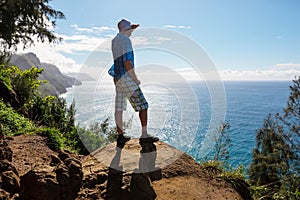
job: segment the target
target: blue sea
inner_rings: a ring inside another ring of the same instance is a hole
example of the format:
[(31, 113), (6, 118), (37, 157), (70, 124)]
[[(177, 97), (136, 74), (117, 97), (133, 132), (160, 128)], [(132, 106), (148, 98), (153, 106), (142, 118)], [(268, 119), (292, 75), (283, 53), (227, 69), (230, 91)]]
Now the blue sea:
[[(185, 152), (198, 161), (209, 155), (206, 150), (210, 150), (214, 144), (216, 129), (223, 121), (231, 124), (228, 133), (231, 142), (229, 163), (235, 167), (240, 163), (247, 167), (251, 161), (252, 150), (255, 146), (255, 141), (256, 131), (262, 127), (264, 120), (269, 114), (282, 113), (288, 99), (289, 93), (289, 86), (292, 85), (292, 81), (224, 81), (222, 84), (224, 88), (224, 99), (218, 99), (224, 103), (225, 107), (219, 114), (223, 116), (222, 121), (221, 120), (211, 126), (214, 117), (213, 112), (218, 112), (216, 101), (212, 99), (212, 93), (205, 82), (189, 82), (189, 90), (179, 84), (171, 89), (165, 86), (159, 85), (142, 85), (141, 87), (149, 103), (148, 132), (159, 137), (163, 141)], [(109, 117), (111, 126), (114, 126), (113, 116), (114, 112), (114, 87), (112, 82), (101, 83), (92, 81), (90, 82), (85, 82), (80, 86), (69, 88), (67, 93), (62, 95), (66, 100), (69, 105), (75, 99), (76, 107), (76, 122), (83, 127), (88, 127), (90, 123), (101, 122)], [(126, 132), (133, 137), (139, 137), (140, 131), (140, 126), (138, 116), (128, 103), (126, 112), (124, 112), (124, 120), (128, 122), (132, 121)], [(209, 134), (214, 137), (207, 140)]]

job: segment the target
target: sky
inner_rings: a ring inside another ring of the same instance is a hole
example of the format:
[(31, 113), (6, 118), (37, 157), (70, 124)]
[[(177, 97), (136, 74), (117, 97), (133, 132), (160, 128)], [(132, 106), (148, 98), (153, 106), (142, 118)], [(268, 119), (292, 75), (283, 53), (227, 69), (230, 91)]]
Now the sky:
[[(56, 26), (52, 31), (63, 38), (63, 42), (53, 45), (36, 43), (33, 47), (26, 49), (25, 52), (34, 52), (42, 62), (50, 62), (56, 65), (64, 72), (79, 71), (86, 62), (92, 52), (100, 45), (112, 38), (118, 32), (116, 24), (120, 19), (124, 18), (141, 25), (138, 29), (153, 28), (172, 31), (187, 38), (202, 48), (218, 70), (224, 80), (274, 80), (289, 80), (300, 74), (300, 0), (294, 0), (190, 0), (175, 0), (171, 1), (161, 0), (144, 1), (138, 0), (123, 1), (117, 0), (87, 0), (83, 1), (75, 0), (52, 0), (51, 5), (54, 9), (62, 11), (67, 19), (57, 21)], [(141, 51), (135, 56), (141, 64), (147, 61), (147, 53), (152, 54), (151, 58), (152, 62), (173, 66), (178, 70), (188, 69), (187, 65), (165, 53)], [(134, 45), (145, 40), (138, 40), (133, 33), (132, 40)]]

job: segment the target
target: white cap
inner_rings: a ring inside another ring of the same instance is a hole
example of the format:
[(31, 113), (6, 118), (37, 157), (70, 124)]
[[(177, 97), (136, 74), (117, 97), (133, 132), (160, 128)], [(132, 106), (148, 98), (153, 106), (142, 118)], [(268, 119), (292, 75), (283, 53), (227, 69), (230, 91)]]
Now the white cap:
[(123, 19), (122, 20), (118, 22), (118, 26), (119, 32), (123, 32), (130, 29), (135, 29), (140, 25), (138, 24), (131, 24), (131, 22), (127, 21), (129, 20)]

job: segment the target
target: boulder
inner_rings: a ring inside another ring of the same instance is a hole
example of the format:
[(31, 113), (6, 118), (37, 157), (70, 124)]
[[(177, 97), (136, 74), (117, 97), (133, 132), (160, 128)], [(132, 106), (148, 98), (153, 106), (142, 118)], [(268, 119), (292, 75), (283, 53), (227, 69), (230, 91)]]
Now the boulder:
[(69, 170), (65, 167), (61, 167), (56, 170), (56, 176), (58, 183), (59, 181), (61, 195), (61, 199), (75, 199), (72, 197), (76, 196), (76, 192), (75, 195), (72, 191), (72, 185), (70, 177)]
[(51, 156), (52, 159), (51, 164), (55, 163), (59, 164), (58, 166), (42, 165), (30, 171), (21, 177), (21, 184), (22, 196), (25, 200), (29, 199), (40, 200), (44, 200), (46, 196), (48, 200), (71, 200), (76, 198), (80, 188), (81, 188), (81, 184), (83, 175), (80, 161), (74, 158), (67, 158), (64, 162), (60, 161), (58, 157), (54, 156)]
[(2, 189), (3, 189), (11, 194), (19, 193), (20, 191), (20, 179), (18, 175), (17, 175), (12, 171), (5, 171), (0, 174), (0, 178), (2, 183)]
[(52, 167), (56, 166), (61, 165), (63, 162), (59, 159), (60, 158), (55, 155), (51, 155), (49, 156), (50, 158), (50, 166), (54, 166)]
[(7, 160), (1, 160), (0, 163), (0, 173), (8, 171), (12, 171), (18, 176), (19, 176), (17, 171), (15, 167)]
[(61, 161), (65, 161), (66, 159), (71, 158), (70, 152), (69, 154), (67, 151), (65, 151), (62, 150), (58, 152), (58, 156)]
[(6, 191), (0, 188), (0, 199), (3, 200), (9, 200), (10, 198), (10, 194)]
[(157, 196), (152, 186), (151, 185), (151, 180), (149, 176), (146, 175), (148, 174), (142, 173), (133, 173), (132, 176), (131, 180), (130, 189), (131, 193), (136, 197), (136, 199), (150, 200), (154, 200)]
[(6, 141), (2, 139), (0, 139), (0, 161), (4, 160), (8, 160), (10, 163), (12, 160), (12, 153), (13, 153), (11, 149), (9, 147)]
[(48, 200), (56, 200), (61, 199), (60, 196), (60, 189), (58, 181), (56, 180), (56, 176), (55, 172), (52, 167), (48, 166), (43, 166), (43, 168), (37, 168), (30, 171), (21, 177), (21, 184), (22, 198), (24, 198), (24, 200), (41, 200), (45, 199), (46, 196)]
[(7, 143), (4, 139), (4, 136), (1, 136), (0, 141), (0, 189), (1, 187), (0, 194), (0, 199), (11, 199), (10, 196), (14, 196), (14, 194), (18, 194), (20, 191), (20, 179), (17, 171), (15, 167), (11, 164), (13, 151), (12, 153), (12, 151), (9, 147)]
[(69, 176), (71, 191), (71, 196), (70, 194), (71, 199), (75, 199), (75, 198), (81, 187), (82, 183), (83, 175), (81, 163), (80, 161), (74, 158), (67, 158), (64, 162), (69, 172)]

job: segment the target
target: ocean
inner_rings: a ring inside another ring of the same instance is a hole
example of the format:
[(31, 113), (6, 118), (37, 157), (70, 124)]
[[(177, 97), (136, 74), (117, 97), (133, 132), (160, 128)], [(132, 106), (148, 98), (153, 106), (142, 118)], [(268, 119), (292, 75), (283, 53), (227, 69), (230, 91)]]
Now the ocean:
[[(229, 149), (229, 163), (234, 167), (242, 163), (246, 168), (250, 163), (252, 150), (255, 146), (255, 141), (256, 131), (262, 127), (264, 120), (269, 114), (282, 113), (288, 99), (289, 93), (289, 86), (292, 85), (292, 81), (224, 81), (224, 99), (212, 100), (212, 93), (205, 82), (190, 82), (188, 89), (178, 84), (171, 88), (164, 85), (157, 85), (153, 84), (143, 85), (141, 87), (149, 104), (148, 119), (148, 132), (159, 137), (163, 141), (185, 152), (191, 156), (197, 161), (201, 160), (205, 157), (211, 155), (206, 153), (211, 150), (214, 144), (215, 139), (214, 135), (218, 126), (223, 122), (229, 123), (230, 127), (227, 132), (232, 144)], [(62, 95), (66, 100), (68, 105), (75, 99), (76, 107), (76, 122), (83, 127), (88, 127), (91, 123), (104, 121), (106, 118), (110, 118), (110, 123), (113, 128), (114, 124), (114, 87), (112, 82), (106, 82), (86, 81), (80, 86), (68, 88), (68, 92)], [(124, 112), (124, 121), (133, 121), (126, 131), (128, 135), (138, 138), (140, 134), (140, 126), (138, 116), (128, 103), (126, 112)], [(214, 117), (213, 113), (219, 110), (214, 108), (219, 106), (218, 101), (222, 101), (225, 106), (225, 110), (220, 109), (221, 120), (211, 126)], [(209, 134), (211, 139), (207, 139)]]

